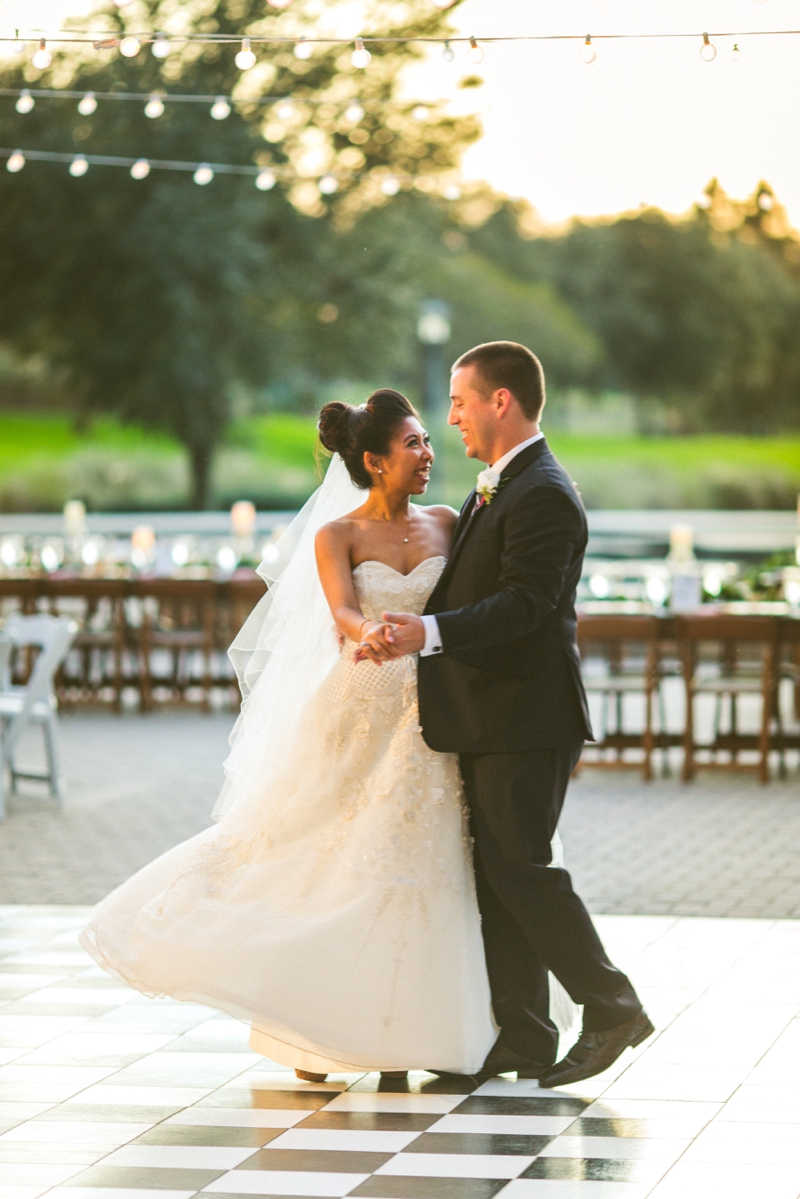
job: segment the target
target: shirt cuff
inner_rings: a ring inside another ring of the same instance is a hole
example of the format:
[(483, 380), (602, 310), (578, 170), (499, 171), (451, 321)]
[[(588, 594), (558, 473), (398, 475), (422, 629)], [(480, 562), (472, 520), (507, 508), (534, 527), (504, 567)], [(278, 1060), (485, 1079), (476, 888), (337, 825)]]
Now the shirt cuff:
[(425, 634), (425, 641), (424, 646), (420, 651), (420, 656), (428, 656), (441, 653), (443, 646), (437, 620), (434, 615), (423, 615), (421, 618), (423, 623)]

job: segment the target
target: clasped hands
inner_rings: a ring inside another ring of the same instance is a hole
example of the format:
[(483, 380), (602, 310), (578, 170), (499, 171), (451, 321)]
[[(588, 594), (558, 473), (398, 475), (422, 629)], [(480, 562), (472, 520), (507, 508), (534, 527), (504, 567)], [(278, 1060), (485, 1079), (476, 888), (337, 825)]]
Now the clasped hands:
[(424, 647), (425, 639), (424, 624), (420, 617), (412, 614), (383, 612), (381, 621), (366, 620), (362, 626), (358, 645), (354, 657), (354, 662), (370, 661), (379, 666), (386, 661), (417, 652)]

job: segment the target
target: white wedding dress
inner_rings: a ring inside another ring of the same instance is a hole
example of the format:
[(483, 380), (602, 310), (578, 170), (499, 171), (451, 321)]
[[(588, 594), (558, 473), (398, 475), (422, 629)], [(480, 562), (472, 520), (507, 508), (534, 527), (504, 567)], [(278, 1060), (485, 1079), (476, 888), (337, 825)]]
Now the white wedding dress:
[[(471, 1073), (480, 1067), (496, 1039), (457, 758), (429, 750), (422, 737), (418, 717), (415, 656), (379, 665), (352, 663), (354, 644), (347, 642), (304, 707), (281, 767), (250, 805), (149, 864), (100, 903), (80, 940), (101, 966), (139, 991), (205, 1003), (252, 1023), (252, 1047), (281, 1064), (312, 1071), (431, 1068)], [(379, 619), (384, 609), (420, 614), (447, 560), (433, 556), (405, 577), (379, 561), (366, 561), (352, 571), (363, 616)]]

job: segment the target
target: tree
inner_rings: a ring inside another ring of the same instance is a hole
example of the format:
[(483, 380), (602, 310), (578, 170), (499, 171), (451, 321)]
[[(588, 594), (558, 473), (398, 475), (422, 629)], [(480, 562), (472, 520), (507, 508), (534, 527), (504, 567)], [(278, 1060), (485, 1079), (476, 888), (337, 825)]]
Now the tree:
[(577, 220), (563, 238), (539, 239), (540, 268), (607, 347), (605, 382), (644, 397), (651, 396), (667, 402), (680, 413), (684, 429), (709, 427), (758, 433), (798, 421), (798, 367), (790, 364), (800, 308), (800, 290), (784, 255), (772, 252), (752, 226), (759, 223), (747, 204), (735, 215), (719, 195), (709, 207), (698, 206), (685, 218), (673, 219), (655, 209), (591, 224)]
[[(0, 176), (0, 339), (19, 350), (43, 352), (68, 378), (86, 416), (102, 410), (170, 431), (186, 445), (192, 467), (194, 507), (207, 504), (212, 455), (229, 419), (231, 389), (240, 382), (263, 387), (294, 362), (363, 357), (368, 344), (375, 368), (381, 366), (381, 340), (363, 334), (387, 329), (406, 298), (380, 286), (352, 252), (352, 226), (375, 205), (387, 202), (382, 188), (390, 174), (428, 193), (456, 167), (461, 151), (478, 133), (472, 118), (448, 118), (437, 104), (424, 109), (399, 98), (403, 69), (420, 48), (391, 42), (374, 55), (369, 71), (354, 71), (348, 47), (317, 48), (310, 59), (298, 59), (288, 48), (260, 53), (260, 64), (244, 75), (233, 65), (234, 46), (189, 44), (160, 61), (144, 50), (132, 60), (108, 51), (60, 51), (48, 73), (7, 69), (0, 81), (8, 87), (39, 83), (95, 92), (234, 94), (237, 100), (227, 121), (211, 121), (206, 105), (167, 103), (164, 116), (150, 122), (136, 102), (100, 102), (93, 116), (78, 118), (74, 100), (40, 100), (32, 113), (20, 117), (9, 98), (0, 102), (3, 142), (25, 149), (270, 166), (280, 180), (272, 192), (258, 192), (251, 177), (219, 174), (209, 187), (196, 187), (189, 174), (154, 171), (137, 183), (120, 169), (94, 166), (82, 178), (73, 178), (61, 167), (31, 162), (20, 174)], [(177, 35), (194, 30), (231, 36), (312, 32), (314, 0), (297, 0), (289, 13), (265, 12), (261, 0), (221, 0), (201, 6), (175, 6), (171, 0), (139, 0), (131, 10), (102, 11), (102, 28), (124, 32), (124, 22)], [(424, 0), (370, 0), (370, 27), (384, 34), (430, 36), (447, 32), (447, 17)], [(352, 319), (327, 330), (316, 319), (324, 305), (327, 314), (346, 308)], [(318, 177), (333, 169), (341, 183), (335, 196), (321, 194)], [(291, 98), (291, 108), (255, 102), (265, 93)]]

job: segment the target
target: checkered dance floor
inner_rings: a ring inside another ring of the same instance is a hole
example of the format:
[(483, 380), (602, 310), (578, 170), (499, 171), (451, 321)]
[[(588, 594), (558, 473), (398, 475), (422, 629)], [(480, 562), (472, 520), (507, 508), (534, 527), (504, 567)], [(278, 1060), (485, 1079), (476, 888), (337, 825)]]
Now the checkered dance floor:
[(200, 1194), (225, 1199), (246, 1195), (279, 1197), (364, 1196), (380, 1199), (669, 1199), (796, 1199), (800, 1193), (800, 922), (616, 916), (598, 921), (613, 957), (633, 974), (660, 1033), (602, 1077), (558, 1092), (540, 1090), (535, 1083), (503, 1077), (480, 1086), (418, 1072), (404, 1082), (382, 1082), (377, 1074), (336, 1076), (323, 1086), (298, 1082), (292, 1073), (249, 1052), (245, 1026), (200, 1006), (148, 1000), (108, 979), (82, 954), (75, 939), (87, 910), (74, 908), (0, 907), (0, 1199), (189, 1199)]

